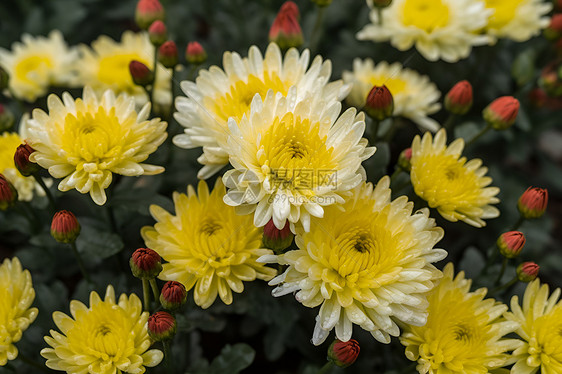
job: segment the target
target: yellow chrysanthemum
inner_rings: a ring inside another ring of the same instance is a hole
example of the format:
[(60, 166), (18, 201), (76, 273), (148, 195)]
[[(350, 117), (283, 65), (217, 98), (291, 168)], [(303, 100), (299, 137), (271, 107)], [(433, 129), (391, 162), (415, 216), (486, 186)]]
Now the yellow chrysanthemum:
[(525, 41), (539, 34), (542, 29), (548, 26), (550, 19), (547, 15), (552, 8), (552, 3), (541, 0), (484, 0), (487, 8), (494, 11), (485, 29), (488, 34), (494, 37), (508, 38), (518, 41)]
[(431, 264), (446, 257), (446, 251), (433, 247), (443, 236), (443, 230), (436, 226), (427, 208), (412, 214), (413, 205), (404, 195), (391, 202), (390, 179), (385, 177), (379, 181), (374, 190), (372, 184), (362, 184), (355, 189), (352, 196), (341, 206), (327, 207), (323, 218), (312, 218), (310, 233), (298, 229), (295, 241), (299, 248), (278, 256), (263, 256), (260, 261), (275, 262), (289, 266), (285, 272), (272, 280), (269, 284), (278, 286), (273, 292), (274, 297), (296, 292), (295, 298), (304, 305), (312, 308), (321, 305), (312, 339), (313, 344), (318, 345), (324, 341), (335, 326), (337, 339), (344, 341), (351, 339), (353, 323), (370, 332), (379, 342), (390, 343), (390, 335), (398, 336), (400, 332), (396, 320), (421, 326), (425, 324), (427, 304), (426, 293), (432, 289), (435, 281), (442, 273)]
[(375, 65), (372, 59), (355, 59), (353, 63), (353, 72), (343, 71), (343, 78), (344, 82), (353, 84), (352, 89), (346, 100), (350, 105), (361, 108), (365, 105), (366, 99), (372, 87), (386, 85), (393, 97), (394, 103), (394, 115), (408, 118), (417, 124), (420, 128), (435, 132), (440, 128), (439, 124), (427, 116), (438, 111), (441, 106), (438, 101), (441, 94), (427, 76), (423, 76), (412, 70), (403, 68), (402, 64), (397, 62), (390, 65), (384, 61)]
[[(486, 26), (488, 18), (492, 12), (485, 9), (483, 1), (469, 0), (394, 0), (390, 6), (382, 10), (382, 26), (380, 23), (377, 9), (372, 9), (370, 13), (371, 23), (357, 34), (358, 39), (365, 40), (384, 41), (389, 40), (392, 45), (400, 50), (408, 50), (414, 45), (421, 55), (431, 61), (442, 59), (448, 62), (455, 62), (469, 55), (472, 47), (489, 43), (490, 38), (484, 35), (479, 35), (478, 31)], [(369, 5), (374, 8), (372, 1), (368, 1)]]
[[(91, 86), (99, 96), (108, 89), (112, 89), (117, 94), (125, 93), (136, 98), (136, 105), (141, 106), (148, 102), (148, 97), (144, 89), (133, 82), (129, 69), (129, 64), (132, 60), (136, 60), (146, 65), (149, 69), (153, 70), (154, 47), (146, 33), (134, 33), (126, 30), (122, 35), (120, 43), (115, 41), (107, 36), (103, 35), (91, 43), (91, 49), (86, 46), (81, 46), (82, 58), (78, 61), (79, 67), (79, 82), (84, 86)], [(161, 106), (163, 109), (167, 109), (171, 103), (171, 72), (158, 62), (157, 67), (154, 95), (155, 105)]]
[(162, 361), (163, 356), (162, 352), (156, 349), (148, 350), (152, 343), (148, 335), (147, 324), (149, 313), (143, 310), (140, 299), (134, 294), (128, 296), (122, 293), (117, 302), (113, 287), (109, 284), (103, 302), (97, 292), (90, 292), (89, 308), (80, 301), (74, 300), (70, 301), (70, 312), (72, 317), (58, 311), (53, 313), (53, 320), (61, 332), (50, 330), (51, 336), (44, 336), (45, 340), (50, 347), (41, 350), (41, 355), (47, 359), (46, 366), (51, 369), (73, 373), (88, 373), (105, 374), (126, 373), (137, 374), (144, 373), (147, 367), (154, 367)]
[(513, 352), (513, 358), (516, 362), (511, 370), (511, 374), (533, 374), (539, 372), (543, 374), (557, 374), (562, 373), (562, 303), (559, 299), (561, 291), (558, 287), (549, 297), (549, 287), (546, 283), (541, 286), (539, 278), (528, 284), (524, 295), (521, 308), (518, 301), (518, 296), (514, 296), (511, 300), (511, 312), (505, 313), (505, 318), (520, 324), (520, 328), (516, 332), (523, 340), (520, 347)]
[(301, 54), (293, 47), (283, 57), (277, 44), (271, 43), (263, 56), (256, 46), (250, 47), (247, 59), (234, 52), (225, 52), (223, 59), (224, 71), (217, 66), (213, 66), (208, 70), (201, 70), (195, 82), (183, 81), (181, 87), (187, 97), (179, 97), (176, 101), (175, 119), (186, 128), (185, 133), (174, 137), (174, 144), (182, 148), (190, 148), (203, 147), (203, 155), (197, 160), (205, 166), (199, 171), (198, 178), (205, 179), (217, 172), (228, 163), (228, 154), (218, 145), (225, 142), (229, 135), (227, 121), (231, 116), (238, 123), (244, 114), (249, 115), (252, 100), (257, 93), (264, 98), (269, 89), (286, 96), (291, 86), (297, 86), (297, 101), (311, 95), (321, 95), (327, 103), (341, 100), (347, 95), (349, 88), (340, 81), (329, 83), (331, 72), (331, 62), (327, 60), (323, 62), (321, 56), (316, 56), (309, 68), (310, 53), (307, 49)]
[(240, 293), (244, 290), (243, 281), (253, 281), (257, 279), (269, 280), (276, 274), (275, 270), (255, 261), (259, 257), (273, 252), (261, 247), (263, 231), (253, 225), (251, 217), (237, 215), (232, 207), (227, 206), (222, 200), (226, 189), (219, 178), (211, 194), (205, 181), (199, 181), (197, 195), (192, 185), (188, 186), (187, 194), (174, 193), (173, 197), (176, 211), (175, 216), (156, 205), (150, 206), (150, 212), (157, 222), (153, 227), (143, 227), (141, 234), (147, 246), (155, 250), (167, 263), (163, 264), (163, 270), (158, 277), (164, 280), (180, 281), (188, 290), (194, 288), (194, 299), (197, 305), (206, 308), (212, 305), (218, 295), (225, 304), (232, 304), (232, 291)]
[(29, 308), (35, 299), (35, 292), (33, 288), (31, 276), (28, 270), (22, 270), (21, 264), (15, 256), (12, 260), (6, 258), (0, 266), (0, 366), (5, 366), (8, 360), (14, 360), (18, 354), (18, 350), (14, 344), (18, 342), (21, 338), (23, 333), (35, 319), (38, 313), (38, 308)]
[(487, 187), (492, 181), (491, 177), (486, 177), (487, 168), (483, 167), (481, 159), (473, 159), (467, 162), (466, 157), (461, 157), (465, 141), (461, 138), (455, 140), (447, 148), (446, 141), (446, 133), (443, 128), (436, 134), (433, 143), (431, 133), (426, 133), (421, 140), (418, 134), (414, 139), (412, 145), (411, 172), (411, 180), (415, 193), (427, 202), (431, 208), (436, 208), (443, 218), (453, 222), (460, 220), (476, 227), (482, 227), (486, 224), (483, 219), (496, 218), (499, 214), (499, 210), (491, 205), (500, 201), (496, 196), (499, 192), (499, 187)]
[(278, 229), (283, 229), (287, 220), (293, 225), (299, 223), (308, 231), (311, 216), (322, 217), (324, 207), (335, 204), (341, 204), (354, 188), (367, 178), (361, 163), (375, 152), (375, 147), (367, 147), (368, 141), (362, 137), (365, 129), (364, 114), (356, 115), (356, 108), (350, 108), (340, 116), (341, 104), (337, 102), (326, 102), (322, 96), (317, 95), (302, 101), (297, 100), (296, 87), (292, 87), (286, 97), (269, 90), (264, 100), (257, 94), (252, 100), (250, 116), (244, 116), (238, 125), (233, 117), (229, 119), (230, 136), (227, 144), (220, 144), (229, 156), (233, 169), (226, 172), (223, 178), (229, 190), (223, 201), (229, 205), (238, 207), (240, 213), (254, 213), (254, 224), (259, 227), (264, 226), (271, 218)]
[(49, 115), (38, 108), (33, 111), (32, 119), (27, 122), (28, 142), (36, 151), (30, 155), (30, 160), (47, 169), (54, 178), (65, 178), (59, 183), (58, 190), (67, 191), (74, 188), (81, 193), (89, 193), (96, 204), (103, 205), (106, 201), (105, 189), (110, 185), (113, 173), (129, 176), (151, 175), (163, 172), (163, 167), (140, 163), (149, 157), (167, 137), (166, 128), (167, 124), (158, 118), (149, 120), (150, 104), (146, 104), (138, 114), (135, 110), (134, 99), (124, 94), (116, 98), (112, 90), (105, 91), (100, 101), (91, 88), (85, 87), (82, 99), (74, 99), (66, 91), (62, 96), (63, 101), (53, 94), (48, 97)]
[(470, 293), (471, 280), (464, 279), (464, 272), (459, 272), (455, 278), (453, 264), (449, 262), (443, 272), (444, 276), (438, 286), (428, 295), (429, 305), (427, 323), (423, 326), (405, 326), (400, 341), (406, 348), (405, 352), (408, 359), (418, 362), (417, 371), (422, 374), (449, 374), (453, 373), (474, 374), (488, 373), (509, 363), (510, 352), (521, 343), (515, 339), (503, 339), (504, 336), (516, 330), (520, 324), (504, 320), (501, 316), (507, 310), (507, 306), (491, 298), (484, 299), (488, 289), (482, 288)]

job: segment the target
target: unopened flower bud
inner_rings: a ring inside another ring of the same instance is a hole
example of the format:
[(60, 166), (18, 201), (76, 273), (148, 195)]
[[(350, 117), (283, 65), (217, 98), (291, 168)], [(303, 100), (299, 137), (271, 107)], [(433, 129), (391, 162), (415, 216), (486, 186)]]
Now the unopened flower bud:
[(325, 7), (329, 6), (332, 2), (332, 0), (310, 0), (318, 6), (321, 7)]
[(372, 2), (375, 7), (384, 8), (390, 6), (392, 2), (392, 0), (372, 0)]
[(8, 107), (4, 106), (5, 105), (0, 104), (0, 132), (5, 131), (13, 127), (15, 119), (14, 115), (13, 114)]
[(161, 45), (158, 51), (158, 60), (164, 67), (168, 68), (172, 68), (176, 66), (178, 62), (178, 52), (177, 47), (174, 41), (169, 40)]
[(518, 231), (511, 231), (501, 234), (497, 240), (496, 244), (502, 255), (507, 258), (513, 258), (517, 257), (523, 248), (525, 244), (526, 240), (524, 234)]
[(402, 169), (409, 172), (411, 170), (411, 166), (412, 148), (407, 148), (400, 153), (397, 164)]
[(541, 74), (538, 81), (539, 86), (543, 88), (549, 96), (555, 97), (562, 96), (562, 80), (556, 70), (556, 64), (549, 64), (542, 69)]
[(10, 181), (9, 181), (0, 173), (0, 211), (4, 211), (13, 206), (18, 199), (18, 195), (17, 191)]
[(130, 261), (130, 267), (132, 272), (135, 277), (142, 279), (152, 279), (156, 277), (162, 271), (161, 258), (159, 254), (153, 250), (148, 248), (137, 248), (132, 255)]
[(151, 338), (155, 341), (160, 341), (172, 339), (176, 332), (176, 321), (174, 317), (169, 313), (165, 311), (161, 311), (153, 314), (149, 317), (148, 322), (148, 333)]
[(196, 42), (191, 42), (187, 44), (186, 53), (186, 61), (190, 64), (195, 65), (199, 65), (205, 62), (207, 58), (207, 54), (203, 47), (202, 47), (200, 43)]
[(163, 7), (158, 0), (139, 0), (137, 4), (135, 16), (135, 20), (138, 26), (142, 29), (146, 30), (154, 21), (158, 20), (163, 21), (165, 16), (165, 12)]
[(551, 21), (549, 25), (544, 31), (544, 35), (546, 39), (551, 40), (556, 40), (562, 38), (562, 13), (558, 13), (560, 14), (554, 14), (551, 19)]
[(462, 115), (466, 114), (470, 109), (473, 103), (473, 92), (471, 84), (467, 81), (463, 80), (454, 85), (445, 97), (444, 104), (446, 109), (453, 114)]
[(328, 351), (328, 360), (332, 361), (336, 365), (343, 368), (347, 367), (353, 364), (356, 360), (358, 356), (360, 351), (360, 347), (357, 341), (353, 339), (348, 340), (350, 341), (344, 342), (337, 339), (329, 346)]
[(187, 292), (185, 287), (182, 283), (175, 281), (169, 281), (165, 283), (162, 289), (160, 297), (160, 302), (162, 306), (166, 309), (171, 310), (175, 310), (185, 303), (187, 299)]
[(368, 94), (364, 108), (365, 112), (372, 118), (377, 121), (381, 121), (393, 115), (394, 109), (394, 105), (393, 96), (385, 85), (381, 86), (374, 86)]
[(152, 84), (154, 76), (152, 71), (144, 64), (136, 60), (132, 60), (129, 64), (129, 69), (132, 79), (135, 84), (143, 87)]
[(167, 29), (165, 25), (162, 21), (158, 20), (150, 25), (148, 32), (149, 38), (152, 44), (158, 47), (164, 43), (167, 39)]
[(4, 89), (8, 88), (9, 82), (9, 76), (7, 72), (0, 66), (0, 91), (4, 90)]
[(524, 262), (519, 265), (516, 270), (517, 276), (520, 282), (530, 282), (536, 279), (538, 275), (540, 268), (536, 263), (532, 262)]
[(511, 96), (504, 96), (496, 99), (485, 108), (483, 112), (483, 116), (486, 122), (492, 126), (496, 130), (503, 130), (507, 129), (513, 125), (517, 117), (520, 105), (519, 101), (515, 98)]
[(271, 218), (268, 223), (264, 227), (264, 233), (262, 241), (265, 248), (271, 249), (277, 253), (280, 253), (291, 245), (294, 236), (290, 229), (290, 225), (288, 221), (286, 222), (284, 227), (280, 230), (275, 226), (273, 221)]
[(288, 1), (283, 4), (272, 25), (269, 32), (269, 41), (278, 44), (280, 48), (285, 49), (293, 47), (300, 47), (303, 43), (303, 34), (298, 20), (299, 14), (298, 6), (293, 1)]
[(39, 164), (29, 161), (29, 157), (35, 150), (31, 146), (25, 143), (17, 147), (16, 151), (14, 155), (14, 162), (17, 169), (23, 176), (30, 176), (40, 170)]
[(544, 213), (547, 207), (548, 201), (548, 190), (536, 187), (529, 187), (520, 197), (518, 201), (518, 209), (522, 217), (529, 219), (537, 218), (541, 217)]
[(53, 238), (58, 242), (65, 243), (72, 243), (76, 240), (80, 233), (81, 227), (78, 221), (73, 213), (69, 211), (64, 210), (56, 212), (52, 220), (50, 233)]

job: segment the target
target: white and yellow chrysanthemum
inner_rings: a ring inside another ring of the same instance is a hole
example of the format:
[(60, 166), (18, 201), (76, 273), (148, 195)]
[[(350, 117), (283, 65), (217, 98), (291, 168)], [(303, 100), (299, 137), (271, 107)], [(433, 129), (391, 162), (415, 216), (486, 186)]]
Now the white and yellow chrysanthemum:
[(482, 159), (473, 159), (467, 162), (466, 157), (461, 157), (464, 146), (464, 139), (458, 138), (447, 147), (446, 142), (446, 133), (443, 128), (435, 136), (433, 140), (430, 133), (426, 133), (421, 140), (419, 134), (413, 139), (410, 177), (412, 185), (416, 194), (427, 202), (431, 208), (436, 208), (442, 217), (453, 222), (460, 220), (476, 227), (482, 227), (486, 224), (483, 219), (499, 217), (499, 210), (491, 205), (500, 202), (496, 195), (500, 192), (498, 187), (486, 187), (492, 183), (492, 178), (484, 176), (488, 169), (482, 166)]
[(438, 101), (441, 94), (435, 85), (430, 81), (428, 76), (423, 76), (410, 69), (404, 69), (401, 63), (388, 64), (385, 60), (375, 65), (372, 59), (355, 59), (353, 63), (353, 72), (343, 71), (343, 78), (344, 82), (353, 84), (352, 89), (346, 100), (350, 105), (360, 108), (364, 106), (368, 95), (373, 86), (379, 86), (386, 85), (393, 97), (394, 103), (394, 111), (393, 115), (408, 118), (417, 124), (420, 128), (435, 132), (440, 128), (439, 124), (427, 116), (438, 111), (441, 106)]
[(420, 374), (449, 374), (453, 373), (474, 374), (486, 373), (510, 363), (510, 352), (519, 346), (520, 342), (515, 339), (504, 339), (504, 336), (518, 329), (519, 323), (507, 321), (500, 316), (508, 309), (506, 305), (491, 298), (484, 299), (488, 290), (484, 287), (470, 293), (471, 280), (464, 279), (464, 272), (459, 272), (455, 278), (453, 263), (448, 263), (443, 271), (444, 275), (439, 284), (428, 296), (429, 303), (427, 324), (420, 326), (405, 325), (400, 341), (406, 348), (405, 352), (408, 359), (418, 362), (417, 369)]
[(153, 227), (143, 227), (141, 233), (147, 247), (155, 250), (167, 263), (163, 263), (163, 269), (159, 276), (163, 280), (180, 282), (189, 290), (194, 288), (194, 299), (197, 305), (206, 308), (212, 305), (218, 295), (225, 304), (232, 304), (232, 291), (240, 293), (244, 290), (243, 281), (252, 281), (256, 279), (269, 280), (276, 274), (276, 270), (268, 267), (256, 261), (260, 256), (273, 253), (268, 249), (262, 248), (262, 240), (263, 230), (254, 226), (251, 217), (237, 215), (234, 208), (227, 206), (222, 200), (226, 190), (219, 177), (211, 194), (205, 181), (199, 181), (197, 195), (192, 185), (188, 187), (187, 194), (173, 193), (176, 215), (172, 215), (159, 206), (152, 205), (149, 210), (157, 222)]
[(553, 7), (550, 1), (536, 0), (484, 0), (487, 8), (494, 11), (485, 29), (488, 34), (494, 37), (507, 38), (518, 41), (525, 41), (539, 34), (541, 30), (549, 25), (550, 18), (547, 15)]
[(22, 338), (22, 334), (36, 318), (38, 313), (38, 308), (30, 308), (35, 298), (35, 292), (33, 288), (31, 276), (28, 270), (23, 270), (18, 259), (14, 257), (12, 260), (6, 258), (0, 266), (0, 366), (5, 366), (8, 360), (14, 360), (18, 354), (18, 350), (14, 343), (17, 343)]
[(47, 169), (54, 178), (64, 178), (59, 184), (58, 189), (64, 192), (75, 188), (81, 193), (89, 193), (96, 204), (103, 205), (106, 201), (105, 189), (110, 185), (113, 173), (129, 176), (151, 175), (163, 172), (163, 167), (141, 163), (158, 148), (166, 138), (166, 123), (157, 118), (148, 120), (151, 104), (147, 103), (137, 114), (133, 98), (123, 94), (116, 98), (112, 90), (105, 91), (100, 101), (91, 88), (85, 87), (83, 98), (74, 100), (66, 91), (62, 96), (63, 102), (54, 93), (48, 97), (48, 114), (38, 108), (33, 111), (31, 120), (27, 121), (28, 144), (37, 151), (31, 154), (30, 160)]
[(287, 220), (293, 225), (299, 222), (308, 232), (311, 216), (322, 217), (325, 206), (342, 203), (352, 189), (367, 178), (361, 163), (375, 152), (375, 147), (367, 147), (368, 141), (362, 137), (365, 129), (364, 114), (356, 115), (356, 108), (350, 108), (340, 116), (341, 102), (325, 101), (318, 95), (302, 101), (297, 101), (297, 88), (292, 87), (286, 97), (269, 90), (263, 102), (259, 95), (255, 96), (251, 104), (251, 114), (243, 116), (238, 125), (233, 117), (229, 119), (230, 138), (223, 148), (228, 153), (233, 169), (226, 172), (223, 178), (229, 190), (223, 201), (229, 205), (238, 207), (241, 214), (254, 212), (254, 224), (259, 227), (264, 226), (271, 218), (278, 229), (283, 229)]
[(298, 228), (295, 241), (299, 249), (290, 251), (278, 256), (265, 256), (259, 261), (274, 262), (289, 266), (285, 272), (272, 280), (270, 285), (279, 285), (273, 291), (274, 297), (296, 292), (295, 298), (304, 305), (311, 308), (321, 306), (317, 317), (312, 342), (316, 345), (323, 343), (334, 326), (338, 340), (346, 341), (351, 338), (353, 323), (370, 332), (379, 342), (390, 343), (390, 335), (398, 336), (400, 332), (396, 321), (422, 326), (426, 321), (427, 300), (425, 294), (434, 287), (434, 283), (442, 273), (431, 264), (446, 257), (446, 251), (433, 247), (443, 236), (443, 230), (435, 225), (434, 219), (429, 218), (429, 209), (423, 209), (412, 214), (413, 204), (404, 196), (391, 201), (390, 179), (384, 176), (373, 190), (372, 184), (363, 183), (353, 190), (353, 195), (341, 206), (327, 207), (323, 218), (312, 217), (310, 233)]
[[(129, 69), (129, 63), (133, 60), (137, 60), (153, 71), (154, 47), (146, 33), (134, 33), (126, 30), (122, 35), (120, 42), (115, 41), (107, 36), (103, 35), (91, 43), (91, 48), (83, 45), (80, 49), (82, 56), (78, 63), (80, 67), (79, 72), (79, 82), (84, 86), (91, 86), (99, 96), (108, 89), (112, 89), (117, 94), (125, 93), (135, 97), (137, 106), (141, 106), (149, 101), (145, 90), (140, 86), (134, 84)], [(156, 105), (167, 109), (171, 103), (172, 98), (171, 94), (170, 71), (158, 63), (154, 91), (154, 100)]]
[[(448, 62), (455, 62), (469, 55), (473, 46), (486, 44), (490, 42), (490, 38), (484, 35), (479, 35), (479, 31), (485, 27), (492, 11), (486, 9), (483, 1), (469, 0), (394, 0), (390, 6), (382, 10), (382, 25), (380, 25), (377, 9), (371, 9), (370, 16), (372, 23), (366, 26), (357, 34), (357, 38), (363, 40), (388, 41), (399, 50), (407, 50), (414, 46), (427, 60), (434, 61), (441, 59)], [(368, 4), (373, 8), (372, 2), (368, 0)]]
[(32, 102), (38, 98), (47, 94), (49, 86), (53, 85), (68, 86), (73, 86), (75, 82), (76, 64), (78, 53), (74, 48), (68, 48), (60, 31), (52, 30), (48, 37), (40, 36), (34, 37), (28, 34), (22, 36), (23, 43), (17, 42), (13, 44), (11, 52), (0, 47), (0, 64), (10, 76), (9, 85), (11, 91), (17, 98)]
[(296, 49), (292, 48), (283, 56), (277, 44), (271, 42), (263, 57), (257, 46), (252, 46), (249, 50), (247, 58), (242, 58), (237, 52), (225, 52), (223, 59), (223, 70), (214, 65), (208, 70), (201, 70), (195, 82), (183, 81), (181, 87), (187, 97), (176, 98), (176, 109), (175, 118), (185, 128), (185, 134), (174, 136), (174, 144), (182, 148), (190, 148), (203, 147), (203, 155), (197, 160), (205, 166), (199, 171), (198, 178), (205, 179), (217, 172), (228, 163), (228, 155), (218, 144), (225, 143), (229, 135), (227, 121), (231, 116), (238, 123), (244, 114), (250, 114), (250, 105), (255, 95), (259, 94), (263, 100), (269, 89), (286, 96), (291, 86), (296, 86), (296, 99), (301, 100), (307, 96), (314, 95), (322, 96), (326, 102), (334, 102), (344, 99), (350, 89), (340, 81), (329, 83), (331, 72), (331, 61), (322, 61), (321, 56), (316, 56), (309, 68), (310, 53), (307, 49), (300, 55)]
[(152, 343), (148, 335), (147, 324), (149, 313), (143, 310), (140, 299), (134, 294), (129, 295), (121, 294), (117, 302), (113, 287), (109, 284), (103, 302), (97, 292), (90, 292), (89, 308), (81, 302), (76, 300), (70, 302), (70, 316), (58, 311), (53, 313), (53, 319), (60, 332), (54, 330), (50, 331), (51, 336), (43, 337), (51, 348), (44, 348), (40, 354), (47, 359), (46, 366), (51, 369), (73, 373), (123, 373), (140, 374), (145, 372), (147, 367), (153, 367), (159, 364), (163, 358), (162, 352), (156, 349), (149, 349)]
[(516, 362), (511, 370), (511, 374), (533, 374), (539, 372), (543, 374), (555, 374), (562, 373), (562, 301), (559, 300), (561, 292), (559, 287), (549, 296), (549, 286), (545, 284), (541, 285), (540, 280), (536, 279), (527, 286), (522, 302), (522, 306), (519, 305), (518, 296), (514, 296), (511, 300), (511, 311), (505, 314), (506, 319), (519, 323), (520, 327), (516, 332), (523, 340), (520, 347), (513, 352), (513, 358)]

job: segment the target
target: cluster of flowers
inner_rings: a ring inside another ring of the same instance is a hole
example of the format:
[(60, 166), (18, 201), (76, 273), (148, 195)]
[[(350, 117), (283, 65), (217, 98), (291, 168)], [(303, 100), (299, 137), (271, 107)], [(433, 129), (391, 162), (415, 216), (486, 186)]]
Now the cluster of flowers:
[[(175, 215), (154, 204), (149, 210), (156, 222), (140, 231), (148, 249), (138, 249), (131, 258), (132, 273), (143, 280), (145, 308), (135, 294), (116, 297), (112, 286), (108, 286), (104, 300), (92, 291), (89, 307), (75, 300), (70, 303), (71, 316), (56, 311), (52, 316), (60, 332), (53, 330), (42, 353), (49, 368), (74, 373), (141, 372), (163, 360), (163, 353), (150, 347), (153, 341), (170, 339), (175, 329), (174, 311), (192, 290), (195, 304), (207, 309), (219, 298), (228, 305), (249, 280), (268, 280), (276, 297), (292, 293), (305, 307), (319, 308), (311, 343), (321, 345), (335, 329), (334, 357), (359, 353), (351, 334), (356, 324), (383, 344), (398, 336), (420, 373), (485, 372), (513, 364), (512, 374), (560, 371), (560, 327), (562, 308), (559, 289), (549, 295), (548, 285), (540, 285), (536, 263), (521, 263), (516, 280), (529, 282), (521, 308), (515, 295), (509, 307), (489, 297), (485, 288), (470, 292), (471, 282), (449, 262), (442, 271), (432, 265), (448, 256), (446, 250), (435, 247), (445, 234), (425, 208), (417, 211), (405, 195), (391, 200), (391, 177), (385, 176), (374, 185), (367, 182), (362, 163), (377, 151), (364, 137), (366, 111), (376, 123), (391, 115), (406, 117), (429, 132), (414, 138), (410, 149), (404, 152), (398, 171), (408, 172), (415, 193), (447, 220), (483, 228), (485, 220), (499, 216), (497, 189), (480, 160), (463, 158), (464, 140), (460, 138), (447, 145), (447, 131), (427, 116), (439, 110), (439, 92), (428, 78), (394, 63), (355, 60), (352, 72), (344, 72), (343, 80), (331, 81), (331, 61), (291, 48), (283, 55), (280, 46), (272, 42), (263, 54), (257, 46), (250, 47), (246, 58), (233, 51), (224, 53), (222, 66), (200, 70), (196, 80), (180, 82), (185, 95), (176, 98), (174, 117), (186, 130), (172, 139), (178, 148), (202, 148), (199, 186), (173, 195)], [(40, 167), (61, 180), (57, 188), (88, 193), (96, 204), (103, 205), (114, 174), (133, 176), (162, 173), (165, 168), (143, 163), (167, 139), (166, 122), (152, 116), (150, 102), (170, 106), (170, 69), (177, 65), (177, 53), (166, 54), (164, 11), (158, 0), (140, 0), (137, 10), (137, 23), (149, 33), (125, 33), (120, 44), (104, 37), (78, 51), (67, 48), (57, 31), (47, 39), (24, 36), (24, 44), (0, 53), (0, 63), (9, 76), (8, 89), (14, 97), (33, 101), (54, 84), (85, 86), (82, 98), (74, 99), (67, 93), (48, 97), (48, 112), (37, 109), (21, 123), (22, 135), (6, 132), (0, 141), (10, 145), (0, 161), (0, 209), (14, 205), (21, 188), (6, 171), (13, 169), (18, 178), (35, 177), (27, 191), (44, 182), (37, 173)], [(533, 0), (510, 2), (463, 0), (397, 0), (373, 13), (373, 23), (359, 34), (359, 38), (390, 39), (400, 50), (415, 45), (429, 59), (456, 60), (469, 54), (471, 46), (491, 42), (495, 36), (526, 40), (548, 24), (549, 5)], [(14, 344), (37, 315), (29, 272), (22, 270), (16, 257), (0, 266), (1, 291), (0, 312), (9, 328), (0, 330), (0, 365), (18, 356)], [(482, 113), (488, 129), (505, 130), (515, 122), (520, 102), (508, 96), (495, 99)], [(531, 188), (522, 195), (518, 205), (522, 219), (538, 218), (546, 211), (547, 190)], [(473, 101), (471, 84), (461, 81), (445, 96), (444, 107), (456, 116), (466, 113)], [(57, 241), (73, 244), (81, 229), (74, 215), (64, 211), (53, 218), (52, 233)], [(511, 231), (499, 237), (497, 246), (505, 258), (515, 258), (526, 240), (520, 232)], [(283, 22), (293, 24), (299, 9), (291, 2), (285, 4), (269, 36), (301, 41), (283, 32)], [(148, 284), (158, 295), (155, 277), (167, 282), (158, 300), (170, 312), (158, 312), (149, 317)], [(230, 166), (210, 190), (205, 180)], [(79, 58), (81, 70), (75, 77), (69, 65)], [(201, 62), (201, 49), (191, 50), (194, 65)], [(162, 67), (151, 63), (159, 45)], [(342, 100), (354, 106), (342, 112)], [(505, 337), (515, 332), (521, 339)]]

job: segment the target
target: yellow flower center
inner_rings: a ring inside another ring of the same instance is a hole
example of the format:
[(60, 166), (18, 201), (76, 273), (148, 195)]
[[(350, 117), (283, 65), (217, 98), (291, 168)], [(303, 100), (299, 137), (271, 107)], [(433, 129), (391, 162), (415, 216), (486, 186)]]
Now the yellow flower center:
[(136, 87), (132, 80), (129, 69), (129, 65), (132, 60), (136, 60), (151, 68), (152, 64), (147, 59), (136, 53), (125, 53), (112, 55), (101, 58), (99, 62), (99, 68), (97, 76), (97, 79), (104, 84), (110, 86), (116, 86), (119, 91), (127, 92), (131, 93)]
[[(0, 174), (4, 173), (5, 170), (9, 168), (17, 170), (14, 163), (14, 154), (17, 147), (23, 143), (23, 142), (17, 133), (12, 133), (6, 132), (0, 136)], [(17, 174), (23, 178), (19, 172)]]
[(380, 86), (385, 85), (389, 90), (393, 96), (407, 91), (407, 82), (401, 78), (389, 77), (380, 75), (378, 76), (374, 76), (370, 77), (369, 82), (371, 86)]
[(491, 29), (500, 29), (504, 27), (512, 21), (515, 17), (518, 7), (526, 0), (485, 0), (486, 7), (495, 11), (490, 18), (487, 27)]
[(449, 6), (442, 0), (406, 0), (403, 6), (402, 21), (405, 26), (412, 26), (430, 33), (439, 28), (441, 28), (447, 25), (449, 21)]
[(53, 67), (53, 62), (49, 55), (32, 55), (21, 60), (16, 64), (14, 72), (16, 79), (30, 83), (45, 82), (49, 80), (49, 72)]

